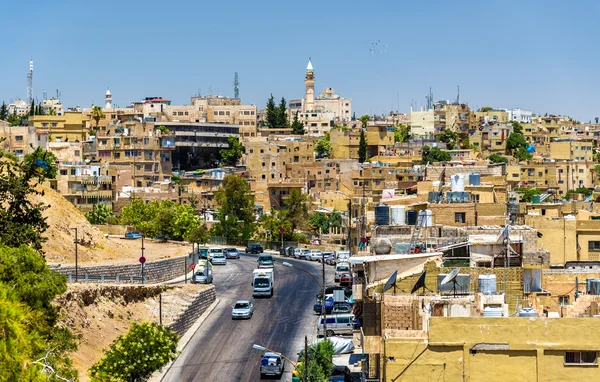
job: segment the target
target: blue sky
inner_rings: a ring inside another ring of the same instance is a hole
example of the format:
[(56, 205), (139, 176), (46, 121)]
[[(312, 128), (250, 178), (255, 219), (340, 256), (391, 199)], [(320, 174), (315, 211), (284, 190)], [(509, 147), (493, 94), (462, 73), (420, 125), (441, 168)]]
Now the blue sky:
[[(600, 18), (600, 2), (592, 1), (400, 1), (187, 1), (112, 1), (95, 2), (68, 0), (51, 2), (31, 0), (13, 1), (3, 5), (2, 29), (4, 53), (0, 63), (0, 100), (10, 101), (17, 97), (26, 98), (26, 76), (29, 58), (34, 59), (34, 94), (41, 99), (43, 88), (52, 96), (59, 87), (65, 106), (102, 104), (104, 93), (109, 86), (116, 104), (123, 106), (147, 96), (162, 96), (180, 104), (188, 104), (191, 94), (211, 92), (231, 96), (234, 72), (239, 72), (241, 101), (263, 107), (269, 94), (290, 99), (303, 97), (304, 73), (308, 57), (312, 55), (318, 93), (325, 87), (334, 87), (338, 94), (351, 98), (357, 115), (388, 112), (392, 109), (408, 113), (412, 99), (421, 106), (431, 85), (435, 99), (454, 99), (459, 84), (461, 102), (468, 102), (471, 106), (518, 107), (540, 113), (566, 114), (586, 122), (598, 115), (599, 59), (597, 22)], [(377, 40), (388, 52), (370, 53), (369, 48)]]

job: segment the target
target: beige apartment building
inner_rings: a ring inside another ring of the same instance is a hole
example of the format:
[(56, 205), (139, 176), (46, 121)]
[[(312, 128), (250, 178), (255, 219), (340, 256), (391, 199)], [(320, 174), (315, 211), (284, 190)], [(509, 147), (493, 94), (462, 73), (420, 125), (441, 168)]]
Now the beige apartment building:
[(411, 108), (410, 117), (410, 133), (411, 137), (418, 139), (432, 139), (435, 133), (434, 114), (434, 110), (429, 110), (413, 111)]
[[(332, 149), (331, 154), (331, 159), (358, 159), (358, 151), (360, 143), (360, 137), (361, 129), (336, 128), (331, 130), (330, 135), (330, 141)], [(395, 144), (393, 128), (386, 126), (368, 126), (365, 132), (365, 137), (367, 145), (367, 153), (368, 157), (391, 155), (395, 152), (394, 145)]]
[(0, 143), (0, 148), (5, 152), (11, 153), (20, 158), (34, 151), (37, 147), (41, 147), (47, 150), (48, 142), (48, 133), (42, 130), (38, 130), (33, 126), (20, 126), (10, 127), (5, 121), (0, 121)]
[(108, 206), (112, 209), (114, 195), (113, 192), (113, 182), (110, 169), (107, 164), (101, 164), (91, 165), (81, 161), (65, 161), (59, 163), (57, 178), (48, 181), (51, 188), (57, 191), (77, 208), (84, 213), (92, 210), (93, 206), (100, 203)]

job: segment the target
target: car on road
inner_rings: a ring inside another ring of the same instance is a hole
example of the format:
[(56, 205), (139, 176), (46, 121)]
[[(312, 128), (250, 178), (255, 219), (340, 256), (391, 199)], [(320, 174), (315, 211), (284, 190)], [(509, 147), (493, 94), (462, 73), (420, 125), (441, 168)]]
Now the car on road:
[(226, 248), (225, 251), (225, 255), (227, 259), (238, 259), (240, 258), (240, 254), (238, 250), (237, 249), (232, 247), (233, 248)]
[(344, 285), (351, 286), (353, 282), (353, 278), (351, 273), (349, 272), (342, 272), (339, 277), (339, 281), (340, 285)]
[(339, 282), (340, 276), (343, 273), (350, 272), (350, 264), (348, 263), (337, 263), (336, 265), (335, 274), (334, 278), (335, 282)]
[[(333, 309), (339, 307), (340, 305), (353, 306), (349, 299), (345, 296), (344, 301), (334, 302), (333, 295), (326, 295), (326, 299), (325, 308), (327, 314), (331, 313)], [(314, 313), (320, 314), (322, 311), (322, 299), (317, 298), (317, 300), (313, 307)]]
[(313, 261), (318, 261), (321, 257), (322, 259), (322, 253), (320, 250), (316, 250), (312, 249), (314, 250), (310, 250), (310, 254), (308, 260)]
[(128, 232), (125, 234), (125, 238), (128, 239), (140, 239), (142, 238), (142, 234), (139, 232), (133, 231), (135, 232)]
[[(328, 337), (345, 334), (346, 335), (353, 335), (354, 319), (354, 314), (337, 314), (339, 315), (327, 316), (327, 328), (326, 333)], [(323, 318), (319, 317), (317, 325), (317, 335), (321, 336), (325, 334), (323, 326)]]
[(262, 358), (261, 363), (260, 370), (261, 378), (265, 378), (267, 376), (274, 376), (280, 379), (282, 377), (284, 370), (284, 361), (281, 355), (276, 353), (269, 352), (265, 352)]
[(208, 284), (213, 282), (213, 278), (212, 265), (209, 261), (205, 260), (201, 260), (195, 265), (194, 272), (192, 278), (192, 283), (201, 283)]
[(320, 262), (324, 262), (323, 261), (327, 264), (329, 264), (329, 262), (328, 262), (330, 258), (333, 258), (333, 253), (329, 252), (323, 252), (321, 257), (317, 260)]
[(215, 253), (212, 258), (210, 262), (214, 265), (227, 265), (227, 260), (224, 254), (222, 253)]
[(232, 319), (249, 319), (253, 316), (254, 306), (252, 302), (247, 300), (240, 300), (235, 303), (232, 308)]
[(214, 255), (219, 254), (223, 254), (223, 249), (219, 248), (210, 248), (208, 252), (207, 259), (211, 261), (214, 256)]
[(207, 248), (200, 248), (198, 251), (201, 259), (208, 259), (209, 249)]
[[(331, 286), (326, 286), (325, 293), (327, 295), (333, 295), (335, 289), (336, 290), (343, 290), (344, 292), (344, 296), (349, 299), (352, 295), (352, 289), (344, 286), (337, 285), (333, 285)], [(321, 298), (320, 292), (318, 295), (317, 293), (317, 298)]]
[(336, 260), (338, 263), (343, 262), (348, 262), (351, 256), (351, 255), (349, 251), (337, 251), (336, 254)]
[(274, 262), (273, 257), (269, 254), (260, 254), (257, 261), (258, 265), (257, 268), (273, 268), (274, 266)]
[(246, 247), (245, 252), (248, 253), (255, 254), (259, 254), (264, 252), (264, 248), (259, 244), (250, 244)]

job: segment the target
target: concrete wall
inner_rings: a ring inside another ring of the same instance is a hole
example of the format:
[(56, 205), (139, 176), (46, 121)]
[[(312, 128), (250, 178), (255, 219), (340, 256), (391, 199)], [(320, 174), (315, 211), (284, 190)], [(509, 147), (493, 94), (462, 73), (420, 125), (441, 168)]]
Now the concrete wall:
[[(147, 283), (155, 283), (167, 281), (181, 276), (190, 269), (188, 267), (189, 262), (188, 255), (180, 257), (150, 262), (145, 263), (144, 270), (144, 275), (147, 279)], [(141, 264), (110, 265), (90, 266), (78, 266), (78, 273), (80, 278), (87, 274), (93, 276), (118, 276), (122, 277), (141, 276)], [(60, 266), (50, 265), (50, 268), (60, 273), (67, 275), (75, 275), (75, 266)]]
[(199, 293), (199, 294), (196, 298), (188, 307), (169, 327), (174, 331), (180, 335), (183, 335), (216, 299), (216, 294), (214, 286), (211, 286), (210, 288)]

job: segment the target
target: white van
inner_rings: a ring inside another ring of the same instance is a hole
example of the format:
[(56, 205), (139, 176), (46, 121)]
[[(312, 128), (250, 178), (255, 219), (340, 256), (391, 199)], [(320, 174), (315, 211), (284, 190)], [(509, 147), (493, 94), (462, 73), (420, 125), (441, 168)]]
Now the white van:
[(348, 251), (337, 251), (336, 254), (336, 262), (340, 263), (343, 262), (347, 262), (351, 256), (350, 252)]
[(335, 282), (339, 282), (340, 278), (340, 275), (343, 273), (351, 272), (350, 265), (348, 262), (341, 262), (343, 263), (338, 263), (336, 264), (335, 273), (335, 277), (334, 275)]
[[(334, 315), (327, 315), (327, 331), (326, 333), (328, 337), (336, 335), (353, 335), (354, 314), (336, 314)], [(324, 335), (323, 328), (323, 319), (321, 316), (318, 320), (317, 328), (318, 330), (318, 335), (322, 336)]]

